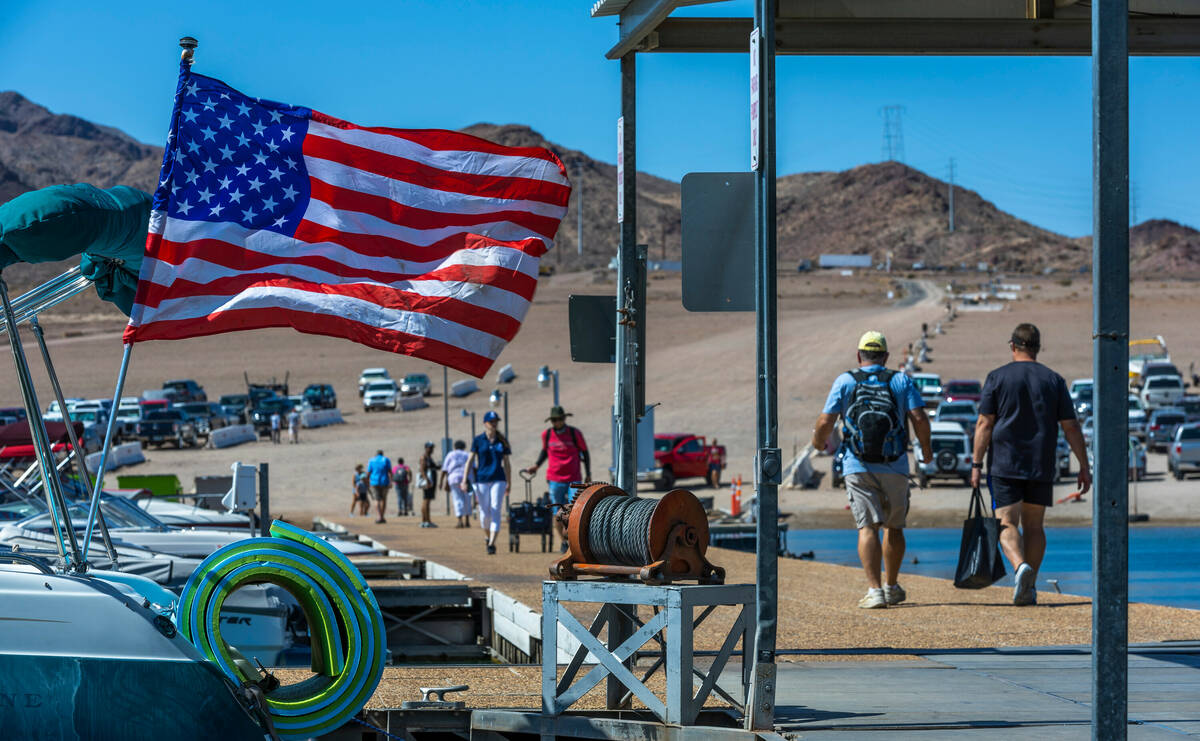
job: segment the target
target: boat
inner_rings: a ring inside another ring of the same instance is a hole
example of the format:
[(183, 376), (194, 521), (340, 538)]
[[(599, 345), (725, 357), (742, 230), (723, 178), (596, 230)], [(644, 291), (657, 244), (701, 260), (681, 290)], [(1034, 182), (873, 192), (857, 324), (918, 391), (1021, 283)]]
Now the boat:
[[(0, 270), (15, 261), (52, 262), (82, 254), (80, 265), (12, 300), (0, 274), (0, 329), (12, 352), (30, 440), (29, 447), (0, 460), (0, 544), (0, 641), (0, 737), (18, 738), (302, 739), (336, 731), (360, 710), (379, 682), (387, 652), (382, 616), (367, 583), (336, 545), (278, 520), (270, 524), (270, 537), (248, 537), (248, 530), (173, 528), (124, 497), (104, 493), (103, 479), (117, 424), (110, 417), (93, 479), (37, 319), (40, 313), (92, 287), (128, 314), (136, 288), (149, 217), (149, 195), (120, 185), (105, 192), (88, 185), (50, 187), (21, 195), (0, 206)], [(314, 678), (283, 687), (262, 665), (277, 662), (290, 641), (287, 620), (299, 601), (307, 620)], [(31, 325), (59, 409), (63, 410), (65, 439), (52, 441), (43, 418), (18, 325)], [(126, 344), (113, 397), (119, 400), (129, 363), (130, 347)], [(23, 471), (14, 459), (32, 456), (36, 461)]]

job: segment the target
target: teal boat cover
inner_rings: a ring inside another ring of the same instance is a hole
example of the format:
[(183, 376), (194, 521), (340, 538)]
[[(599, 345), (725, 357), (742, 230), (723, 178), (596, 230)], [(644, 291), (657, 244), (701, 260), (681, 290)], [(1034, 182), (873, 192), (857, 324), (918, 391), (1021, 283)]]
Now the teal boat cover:
[(93, 280), (100, 297), (115, 304), (128, 316), (132, 307), (147, 236), (151, 199), (148, 193), (125, 186), (102, 189), (86, 184), (52, 186), (20, 195), (0, 206), (0, 270), (17, 262), (39, 263), (65, 260), (75, 255), (81, 255), (80, 267), (85, 276)]

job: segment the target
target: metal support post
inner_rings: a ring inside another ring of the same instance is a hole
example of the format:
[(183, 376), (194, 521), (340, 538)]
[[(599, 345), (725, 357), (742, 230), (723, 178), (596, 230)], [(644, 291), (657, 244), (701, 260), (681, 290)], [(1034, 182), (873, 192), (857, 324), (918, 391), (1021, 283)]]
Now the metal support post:
[(0, 295), (10, 346), (17, 372), (19, 386), (38, 463), (44, 484), (48, 508), (61, 556), (69, 568), (81, 569), (86, 559), (86, 554), (81, 555), (74, 529), (70, 522), (57, 469), (54, 463), (53, 453), (19, 335), (19, 331), (8, 293), (6, 281), (0, 276)]
[(552, 372), (553, 380), (553, 402), (554, 406), (560, 405), (559, 384), (559, 372), (557, 369)]
[[(66, 430), (80, 478), (85, 490), (90, 491), (93, 483), (93, 479), (87, 466), (85, 453), (77, 438), (53, 363), (45, 341), (44, 331), (35, 315), (30, 320), (30, 325), (38, 344), (49, 379), (66, 426)], [(117, 565), (118, 557), (109, 534), (103, 512), (98, 511), (98, 521), (102, 540), (113, 566)], [(114, 406), (110, 413), (114, 418), (117, 414), (118, 408)]]
[(781, 471), (780, 453), (777, 447), (777, 339), (775, 85), (775, 40), (776, 0), (757, 0), (755, 8), (755, 27), (761, 35), (756, 46), (759, 50), (757, 99), (759, 148), (755, 198), (756, 220), (757, 428), (758, 452), (756, 458), (757, 533), (756, 566), (757, 587), (755, 655), (750, 697), (745, 718), (747, 729), (770, 730), (774, 727), (775, 695), (775, 656), (777, 611), (778, 505), (777, 500)]
[(1093, 523), (1092, 678), (1092, 738), (1119, 741), (1127, 736), (1128, 546), (1127, 423), (1129, 300), (1128, 0), (1098, 0), (1092, 4), (1093, 164), (1094, 237), (1093, 241), (1095, 413)]
[(269, 475), (269, 463), (261, 462), (258, 467), (259, 487), (259, 529), (261, 537), (269, 537), (271, 521), (270, 506)]
[(89, 550), (94, 523), (99, 512), (99, 502), (106, 470), (108, 457), (111, 447), (116, 425), (116, 416), (115, 412), (118, 408), (125, 381), (132, 350), (132, 344), (125, 344), (115, 387), (112, 405), (114, 413), (109, 419), (93, 488), (83, 546), (83, 557), (85, 561)]
[[(637, 273), (636, 190), (636, 56), (632, 51), (621, 58), (621, 98), (622, 114), (620, 127), (622, 179), (620, 183), (621, 215), (618, 263), (617, 302), (616, 412), (618, 437), (616, 484), (632, 496), (636, 494), (636, 448), (637, 412), (635, 405), (635, 384), (636, 366), (641, 349), (637, 347), (634, 323), (643, 319), (633, 314), (633, 284)], [(631, 607), (621, 606), (608, 624), (608, 643), (611, 650), (617, 648), (632, 634)], [(607, 707), (611, 709), (630, 706), (624, 687), (617, 679), (610, 677), (606, 687)]]

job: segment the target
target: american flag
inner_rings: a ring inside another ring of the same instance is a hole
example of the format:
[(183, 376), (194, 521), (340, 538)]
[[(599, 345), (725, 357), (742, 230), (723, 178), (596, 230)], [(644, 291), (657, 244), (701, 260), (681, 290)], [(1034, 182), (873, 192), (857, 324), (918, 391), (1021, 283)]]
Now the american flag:
[(196, 74), (183, 65), (133, 310), (123, 341), (184, 338), (265, 327), (291, 327), (302, 332), (347, 338), (372, 347), (429, 360), (481, 377), (518, 330), (536, 290), (539, 258), (549, 249), (565, 211), (571, 188), (562, 162), (547, 149), (504, 147), (460, 132), (362, 127), (307, 109), (246, 96), (218, 80)]

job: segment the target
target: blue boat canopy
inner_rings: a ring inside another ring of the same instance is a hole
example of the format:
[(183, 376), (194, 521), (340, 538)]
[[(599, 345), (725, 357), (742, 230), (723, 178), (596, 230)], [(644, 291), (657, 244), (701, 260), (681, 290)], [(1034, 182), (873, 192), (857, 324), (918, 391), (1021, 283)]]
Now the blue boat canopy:
[(64, 260), (81, 254), (80, 267), (84, 275), (93, 281), (99, 297), (116, 305), (128, 316), (132, 307), (147, 236), (151, 199), (148, 193), (125, 186), (102, 189), (86, 184), (52, 186), (20, 195), (0, 206), (0, 270), (16, 262), (39, 263)]

